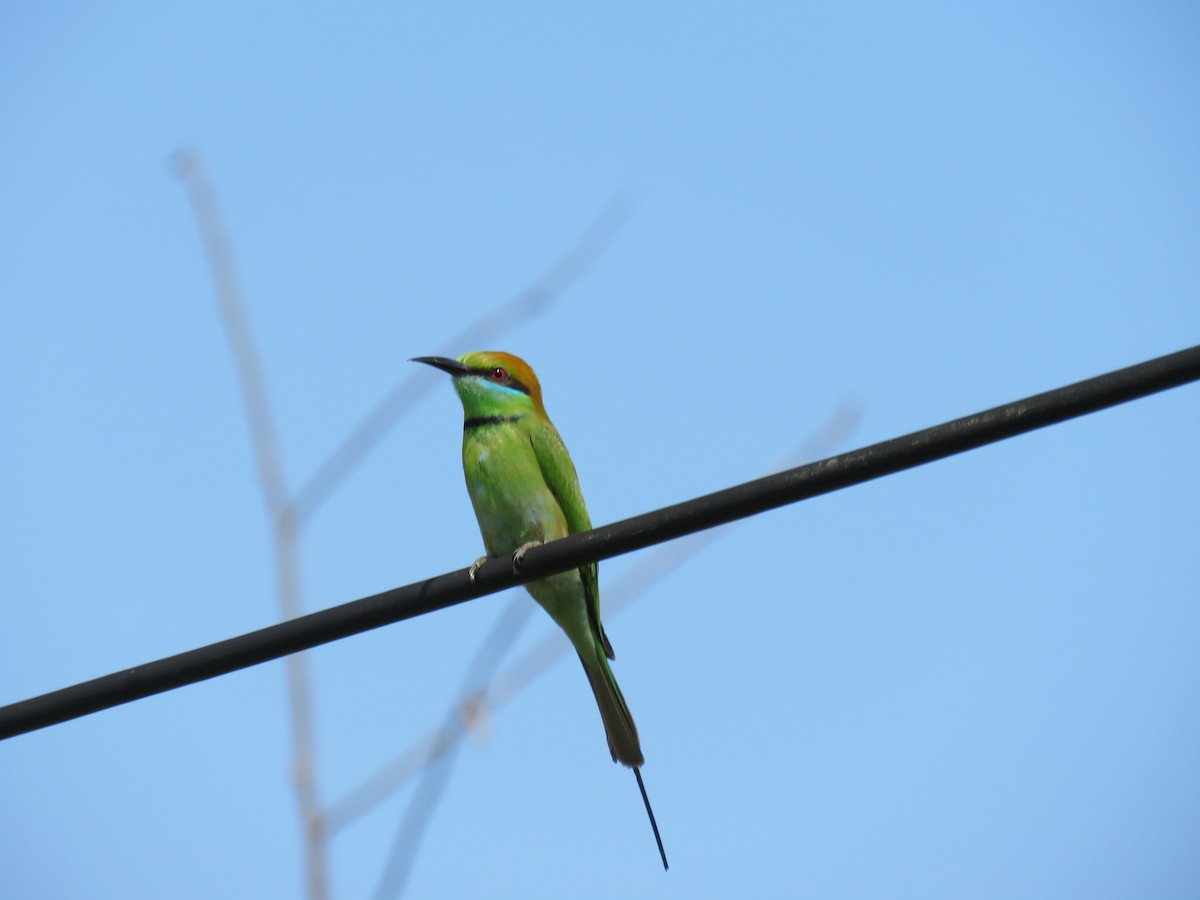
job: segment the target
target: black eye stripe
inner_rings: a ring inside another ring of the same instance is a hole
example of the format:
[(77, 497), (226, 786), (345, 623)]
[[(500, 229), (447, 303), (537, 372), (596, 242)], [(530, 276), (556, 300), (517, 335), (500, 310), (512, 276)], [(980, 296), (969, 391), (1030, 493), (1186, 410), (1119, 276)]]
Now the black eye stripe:
[(483, 368), (474, 368), (470, 369), (473, 375), (477, 375), (495, 383), (510, 387), (529, 396), (530, 392), (529, 387), (515, 377), (506, 369), (504, 369), (506, 376), (504, 380), (499, 382), (492, 380), (492, 373), (498, 368), (503, 368), (496, 366), (491, 366)]

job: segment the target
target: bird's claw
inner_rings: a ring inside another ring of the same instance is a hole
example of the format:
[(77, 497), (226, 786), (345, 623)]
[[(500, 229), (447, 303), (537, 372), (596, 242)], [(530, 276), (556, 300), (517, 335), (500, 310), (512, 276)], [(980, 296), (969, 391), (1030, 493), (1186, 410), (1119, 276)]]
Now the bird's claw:
[(530, 541), (522, 545), (515, 550), (512, 556), (512, 567), (514, 575), (519, 575), (522, 561), (526, 553), (531, 549), (537, 547), (542, 546), (542, 541)]
[(468, 577), (471, 584), (475, 584), (477, 572), (481, 566), (485, 564), (488, 560), (488, 556), (483, 556), (476, 559), (471, 565), (468, 570)]

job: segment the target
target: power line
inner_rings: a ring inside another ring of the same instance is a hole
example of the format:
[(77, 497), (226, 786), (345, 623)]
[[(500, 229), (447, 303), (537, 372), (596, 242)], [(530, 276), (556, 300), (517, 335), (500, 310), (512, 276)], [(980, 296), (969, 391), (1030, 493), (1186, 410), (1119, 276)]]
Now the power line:
[(479, 568), (473, 583), (465, 568), (348, 603), (0, 708), (0, 740), (277, 658), (384, 625), (421, 615), (524, 583), (917, 466), (1200, 379), (1200, 345), (969, 416), (627, 519), (535, 548), (524, 557), (520, 575), (514, 574), (508, 559), (493, 559)]

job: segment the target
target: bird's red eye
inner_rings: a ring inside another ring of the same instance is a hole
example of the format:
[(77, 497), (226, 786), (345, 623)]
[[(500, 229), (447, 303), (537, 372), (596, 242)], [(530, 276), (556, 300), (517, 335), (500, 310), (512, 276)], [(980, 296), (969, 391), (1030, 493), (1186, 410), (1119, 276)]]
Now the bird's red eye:
[(504, 382), (507, 378), (507, 373), (505, 369), (501, 367), (497, 367), (490, 371), (490, 378), (496, 382)]

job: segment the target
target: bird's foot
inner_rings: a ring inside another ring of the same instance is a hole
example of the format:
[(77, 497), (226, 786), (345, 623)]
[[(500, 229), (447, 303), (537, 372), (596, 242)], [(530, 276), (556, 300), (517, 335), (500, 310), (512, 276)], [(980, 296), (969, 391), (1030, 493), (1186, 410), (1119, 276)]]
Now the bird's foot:
[(488, 556), (483, 556), (476, 559), (471, 565), (468, 570), (468, 576), (470, 583), (475, 584), (477, 572), (488, 560)]
[(525, 555), (530, 549), (542, 546), (542, 541), (530, 541), (522, 545), (515, 550), (512, 556), (512, 568), (514, 574), (520, 574), (520, 566)]

